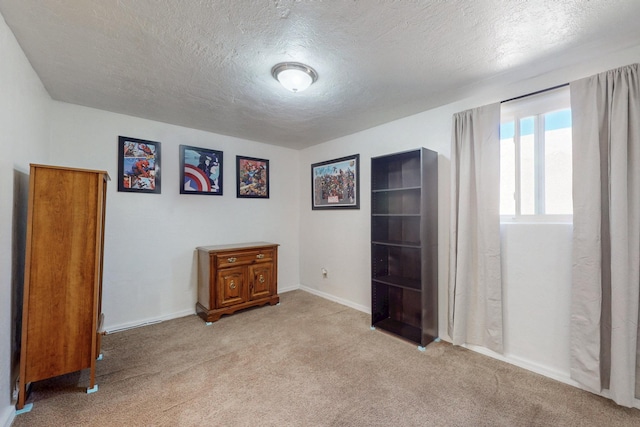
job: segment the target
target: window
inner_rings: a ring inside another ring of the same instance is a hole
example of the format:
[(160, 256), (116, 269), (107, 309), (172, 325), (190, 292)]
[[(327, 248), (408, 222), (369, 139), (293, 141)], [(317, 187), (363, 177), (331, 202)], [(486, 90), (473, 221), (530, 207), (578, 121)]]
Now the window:
[(500, 213), (503, 219), (508, 221), (514, 219), (541, 221), (549, 220), (570, 221), (572, 213), (572, 145), (569, 88), (565, 87), (503, 103), (501, 109), (500, 147), (501, 151), (500, 168)]

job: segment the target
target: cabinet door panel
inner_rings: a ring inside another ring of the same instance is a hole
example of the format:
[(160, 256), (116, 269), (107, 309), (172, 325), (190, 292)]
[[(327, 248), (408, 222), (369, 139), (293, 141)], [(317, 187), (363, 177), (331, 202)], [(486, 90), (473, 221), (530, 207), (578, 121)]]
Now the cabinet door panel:
[(231, 268), (223, 269), (218, 272), (218, 277), (217, 281), (218, 289), (218, 307), (224, 307), (244, 302), (246, 300), (245, 293), (245, 267), (237, 267), (235, 268)]
[(249, 273), (251, 280), (249, 299), (252, 300), (268, 297), (272, 294), (272, 287), (273, 265), (265, 263), (266, 264), (258, 264), (249, 267)]

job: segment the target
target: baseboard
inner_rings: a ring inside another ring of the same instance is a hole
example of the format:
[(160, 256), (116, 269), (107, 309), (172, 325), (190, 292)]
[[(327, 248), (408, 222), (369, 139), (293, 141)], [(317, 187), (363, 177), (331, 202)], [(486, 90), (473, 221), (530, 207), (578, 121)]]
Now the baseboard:
[(280, 294), (296, 290), (300, 289), (300, 285), (295, 285), (291, 286), (285, 287), (284, 288), (279, 286), (278, 289), (278, 294)]
[(500, 354), (481, 346), (467, 344), (462, 346), (473, 351), (516, 366), (572, 386), (580, 388), (580, 384), (569, 377), (568, 374), (562, 371), (555, 369), (512, 355), (504, 355)]
[[(193, 309), (184, 310), (161, 316), (139, 320), (130, 322), (107, 326), (105, 329), (107, 333), (114, 333), (149, 325), (187, 316), (196, 314), (195, 306)], [(300, 289), (300, 285), (295, 285), (288, 287), (278, 289), (278, 293), (284, 293), (299, 289)]]
[[(538, 364), (528, 360), (511, 355), (502, 355), (486, 348), (481, 346), (466, 344), (463, 347), (473, 351), (516, 366), (521, 368), (560, 382), (586, 391), (608, 399), (612, 399), (608, 390), (604, 390), (598, 393), (586, 388), (576, 381), (572, 379), (567, 373)], [(633, 407), (640, 410), (640, 400), (636, 398)]]
[(5, 427), (10, 427), (14, 420), (16, 416), (15, 406), (6, 406), (2, 411), (1, 415), (0, 416), (0, 426)]
[(371, 314), (370, 308), (359, 304), (356, 304), (350, 301), (319, 291), (315, 289), (310, 288), (300, 284), (300, 289), (323, 298), (346, 306), (365, 313), (367, 314)]
[(191, 315), (195, 315), (195, 307), (192, 309), (184, 310), (157, 317), (144, 319), (120, 324), (112, 325), (105, 328), (107, 333), (113, 333), (149, 325), (162, 322), (168, 320), (184, 317)]

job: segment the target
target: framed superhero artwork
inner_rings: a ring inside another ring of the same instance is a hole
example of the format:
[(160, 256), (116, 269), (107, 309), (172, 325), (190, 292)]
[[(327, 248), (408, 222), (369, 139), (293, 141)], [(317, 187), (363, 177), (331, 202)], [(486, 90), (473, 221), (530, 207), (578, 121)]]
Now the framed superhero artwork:
[(161, 191), (160, 178), (160, 143), (151, 141), (121, 136), (119, 136), (118, 143), (118, 191), (127, 192), (152, 193), (159, 194)]
[(335, 209), (359, 209), (359, 154), (349, 156), (317, 163), (311, 165), (312, 210)]
[(180, 173), (181, 179), (180, 194), (188, 194), (223, 195), (223, 152), (211, 149), (180, 145)]
[(237, 198), (269, 198), (269, 160), (240, 156), (236, 156), (236, 170)]

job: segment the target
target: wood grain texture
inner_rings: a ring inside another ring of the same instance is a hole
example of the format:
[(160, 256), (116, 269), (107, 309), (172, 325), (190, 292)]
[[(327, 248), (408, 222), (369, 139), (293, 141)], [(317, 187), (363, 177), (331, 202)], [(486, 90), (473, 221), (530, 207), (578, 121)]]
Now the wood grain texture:
[(195, 307), (198, 315), (208, 322), (218, 321), (223, 314), (232, 314), (245, 308), (268, 304), (273, 305), (279, 302), (277, 291), (277, 244), (261, 242), (233, 245), (226, 245), (198, 247), (198, 302)]
[(102, 256), (103, 252), (106, 182), (109, 178), (107, 172), (37, 165), (31, 165), (27, 234), (20, 371), (19, 409), (24, 405), (26, 384), (87, 368), (92, 368), (90, 388), (95, 384), (95, 360), (99, 352), (99, 340), (98, 333), (101, 304)]

